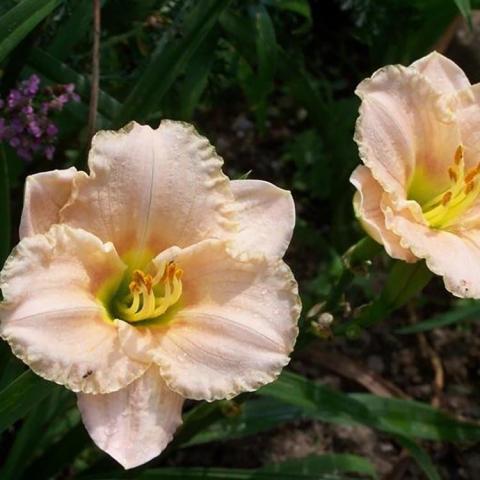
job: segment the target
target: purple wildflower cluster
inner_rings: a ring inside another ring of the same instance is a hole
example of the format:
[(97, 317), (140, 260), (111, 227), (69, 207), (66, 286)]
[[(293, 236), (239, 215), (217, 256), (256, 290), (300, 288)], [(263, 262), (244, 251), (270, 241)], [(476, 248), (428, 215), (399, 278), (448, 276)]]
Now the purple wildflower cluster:
[(58, 132), (58, 128), (50, 117), (55, 113), (62, 110), (65, 104), (71, 101), (79, 101), (79, 96), (75, 93), (73, 84), (51, 86), (40, 88), (40, 78), (36, 75), (32, 75), (27, 79), (22, 81), (16, 89), (12, 89), (5, 100), (0, 99), (0, 142), (6, 142), (15, 149), (19, 157), (30, 162), (35, 155), (43, 155), (49, 160), (53, 159)]

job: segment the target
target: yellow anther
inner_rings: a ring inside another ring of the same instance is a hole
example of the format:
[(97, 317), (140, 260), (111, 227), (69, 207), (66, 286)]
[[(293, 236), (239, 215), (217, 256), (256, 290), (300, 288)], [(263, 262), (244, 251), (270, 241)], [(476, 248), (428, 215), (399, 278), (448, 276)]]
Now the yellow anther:
[(181, 278), (183, 271), (173, 262), (168, 263), (164, 262), (157, 269), (155, 276), (145, 273), (140, 270), (135, 270), (132, 274), (132, 280), (129, 285), (129, 289), (130, 293), (119, 302), (117, 302), (117, 307), (124, 320), (131, 322), (137, 322), (156, 318), (166, 312), (168, 308), (177, 303), (181, 296), (182, 292), (182, 285)]
[(475, 185), (473, 181), (470, 181), (470, 182), (466, 184), (465, 190), (465, 194), (467, 195), (474, 190), (474, 185)]
[(450, 180), (455, 183), (458, 179), (458, 176), (454, 169), (451, 167), (449, 167), (448, 172)]
[(442, 205), (445, 206), (449, 203), (453, 195), (451, 191), (449, 191), (445, 193), (442, 199)]
[(459, 145), (456, 150), (455, 152), (454, 159), (454, 163), (455, 165), (459, 165), (464, 155), (464, 149), (462, 145)]
[(465, 176), (464, 182), (467, 184), (476, 178), (480, 172), (480, 165), (477, 165), (477, 166), (469, 170)]

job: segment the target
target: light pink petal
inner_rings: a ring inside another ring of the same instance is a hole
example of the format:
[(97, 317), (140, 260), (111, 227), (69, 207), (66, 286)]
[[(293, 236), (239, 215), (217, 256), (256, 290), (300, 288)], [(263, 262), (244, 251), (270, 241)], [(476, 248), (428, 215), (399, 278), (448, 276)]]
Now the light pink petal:
[(212, 400), (232, 397), (244, 391), (252, 391), (274, 380), (288, 361), (298, 332), (297, 321), (301, 309), (295, 280), (287, 266), (280, 260), (267, 260), (262, 257), (234, 257), (221, 241), (205, 241), (179, 252), (174, 261), (184, 270), (182, 307), (172, 320), (164, 326), (136, 328), (123, 322), (120, 332), (123, 348), (132, 356), (149, 354), (160, 367), (161, 374), (169, 387), (186, 398)]
[(458, 119), (462, 142), (465, 148), (465, 154), (467, 167), (476, 166), (480, 161), (480, 131), (479, 127), (480, 123), (480, 84), (476, 84), (471, 87), (457, 93), (455, 97), (456, 101), (456, 114)]
[(40, 233), (46, 233), (53, 224), (59, 223), (59, 211), (65, 205), (71, 194), (72, 183), (74, 176), (78, 173), (74, 167), (64, 170), (57, 170), (39, 173), (27, 177), (25, 187), (24, 203), (20, 226), (20, 238)]
[(0, 275), (0, 285), (4, 298), (0, 311), (0, 334), (10, 345), (14, 353), (42, 377), (64, 385), (72, 390), (90, 393), (101, 393), (114, 391), (125, 386), (138, 377), (147, 369), (148, 365), (128, 358), (121, 350), (116, 328), (107, 318), (104, 308), (95, 298), (95, 294), (105, 281), (113, 276), (121, 277), (124, 266), (111, 244), (104, 244), (97, 238), (87, 232), (55, 224), (48, 233), (24, 238), (9, 257)]
[(238, 180), (231, 182), (232, 191), (239, 206), (238, 219), (240, 226), (240, 230), (235, 239), (240, 250), (245, 251), (259, 251), (268, 256), (282, 258), (290, 242), (295, 224), (295, 207), (291, 193), (267, 182), (258, 180)]
[(371, 174), (367, 167), (360, 165), (355, 169), (350, 178), (351, 183), (356, 187), (357, 191), (354, 197), (354, 205), (356, 213), (366, 232), (375, 240), (384, 246), (386, 251), (391, 257), (411, 262), (416, 260), (410, 251), (404, 248), (400, 244), (400, 238), (385, 227), (385, 217), (381, 208), (382, 198), (384, 193), (381, 187)]
[(442, 93), (453, 93), (459, 90), (470, 87), (470, 83), (464, 72), (457, 64), (441, 54), (434, 51), (410, 65), (422, 74), (425, 75), (437, 90)]
[(410, 249), (418, 258), (424, 258), (429, 269), (434, 273), (443, 277), (446, 289), (457, 297), (480, 298), (480, 229), (457, 232), (452, 232), (432, 229), (425, 225), (420, 224), (406, 215), (399, 215), (387, 210), (386, 220), (387, 225), (399, 235), (403, 246)]
[(362, 101), (354, 139), (358, 145), (361, 158), (364, 163), (371, 171), (373, 176), (387, 193), (392, 193), (394, 199), (408, 197), (411, 182), (416, 180), (423, 184), (426, 177), (433, 190), (421, 192), (428, 198), (449, 186), (448, 167), (452, 164), (456, 149), (461, 142), (458, 129), (453, 116), (440, 94), (435, 91), (430, 82), (413, 68), (398, 66), (388, 66), (376, 72), (372, 77), (361, 82), (356, 91)]
[(143, 464), (159, 455), (171, 440), (176, 429), (180, 426), (183, 401), (182, 397), (168, 389), (159, 374), (157, 367), (151, 367), (145, 374), (124, 388), (116, 392), (100, 395), (78, 394), (78, 404), (85, 427), (97, 446), (111, 456), (125, 468), (129, 469)]
[(107, 131), (99, 132), (93, 140), (89, 158), (90, 177), (81, 177), (74, 182), (73, 201), (62, 210), (63, 220), (73, 226), (83, 228), (95, 234), (104, 241), (112, 241), (121, 255), (130, 250), (147, 250), (155, 254), (172, 245), (187, 246), (206, 238), (223, 238), (237, 227), (233, 219), (235, 205), (228, 180), (221, 171), (222, 161), (208, 141), (197, 133), (193, 127), (180, 122), (163, 121), (156, 130), (132, 122), (119, 132)]

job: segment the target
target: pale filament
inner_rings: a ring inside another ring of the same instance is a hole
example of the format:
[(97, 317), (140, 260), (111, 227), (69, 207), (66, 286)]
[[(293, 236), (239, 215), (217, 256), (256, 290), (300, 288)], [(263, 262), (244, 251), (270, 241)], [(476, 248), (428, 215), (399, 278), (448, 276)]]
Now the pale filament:
[(183, 272), (174, 262), (163, 262), (159, 267), (155, 276), (147, 274), (140, 270), (135, 270), (132, 274), (132, 279), (129, 285), (129, 292), (121, 301), (117, 302), (117, 308), (122, 315), (122, 319), (131, 322), (135, 322), (157, 318), (166, 312), (168, 308), (177, 303), (182, 294), (182, 284), (181, 279)]
[(445, 228), (451, 226), (459, 215), (463, 213), (473, 204), (480, 192), (480, 183), (479, 179), (480, 171), (480, 164), (465, 173), (464, 150), (462, 145), (459, 145), (455, 152), (454, 161), (448, 171), (449, 177), (452, 184), (447, 190), (441, 193), (422, 206), (425, 218), (429, 225), (434, 228)]

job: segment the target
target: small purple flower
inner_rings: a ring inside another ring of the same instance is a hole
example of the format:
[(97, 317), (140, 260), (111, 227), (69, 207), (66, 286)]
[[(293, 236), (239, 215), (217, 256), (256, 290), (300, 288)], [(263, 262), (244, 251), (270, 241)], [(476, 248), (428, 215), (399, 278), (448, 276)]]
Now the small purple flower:
[(14, 148), (19, 147), (21, 143), (20, 139), (17, 137), (12, 137), (9, 141), (10, 146)]
[(15, 90), (11, 90), (8, 96), (7, 101), (8, 107), (11, 109), (15, 108), (23, 98), (22, 95), (19, 90), (13, 89)]
[(26, 114), (27, 115), (32, 115), (34, 111), (32, 105), (27, 105), (22, 108), (22, 113)]
[(37, 138), (41, 137), (42, 133), (42, 131), (39, 126), (35, 120), (33, 120), (28, 123), (28, 129), (32, 135), (36, 138)]
[(45, 155), (48, 160), (52, 160), (55, 152), (55, 147), (52, 145), (50, 145), (46, 147), (44, 151)]
[(75, 84), (57, 85), (40, 88), (40, 78), (35, 74), (20, 83), (18, 87), (10, 91), (5, 101), (0, 98), (0, 141), (7, 141), (21, 158), (27, 161), (32, 160), (35, 154), (42, 154), (48, 159), (52, 159), (55, 152), (55, 144), (59, 130), (51, 118), (55, 111), (61, 111), (66, 104), (71, 101), (79, 101), (79, 97), (75, 92)]
[(58, 134), (58, 130), (57, 126), (53, 123), (49, 123), (46, 129), (46, 133), (49, 137), (53, 137), (57, 135)]
[(23, 132), (25, 128), (24, 127), (24, 123), (18, 118), (16, 117), (12, 119), (10, 123), (10, 128), (13, 134), (19, 134)]
[(31, 75), (31, 77), (23, 82), (22, 81), (21, 88), (23, 93), (27, 96), (31, 97), (35, 96), (38, 92), (39, 91), (40, 79), (37, 75)]
[(19, 157), (27, 161), (31, 161), (32, 159), (32, 155), (27, 149), (23, 148), (19, 148), (16, 150)]

